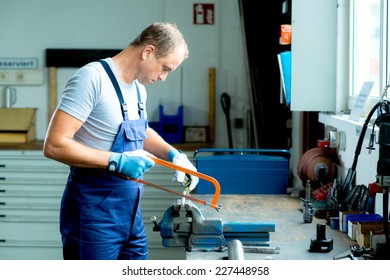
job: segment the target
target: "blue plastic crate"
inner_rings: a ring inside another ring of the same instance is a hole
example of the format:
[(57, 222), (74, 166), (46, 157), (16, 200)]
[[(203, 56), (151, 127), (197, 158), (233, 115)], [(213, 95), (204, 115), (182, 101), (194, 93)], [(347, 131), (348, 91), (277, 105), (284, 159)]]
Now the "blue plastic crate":
[(159, 105), (159, 133), (162, 138), (169, 143), (183, 143), (183, 106), (179, 106), (177, 111), (177, 115), (168, 115), (164, 113), (164, 107), (161, 105)]
[(160, 133), (160, 123), (158, 122), (148, 122), (149, 127), (150, 127), (158, 133)]
[[(286, 150), (258, 149), (200, 149), (195, 151), (194, 158), (198, 171), (215, 178), (219, 182), (221, 189), (221, 194), (286, 194), (289, 182), (289, 165), (290, 153)], [(212, 194), (216, 191), (213, 184), (205, 180), (200, 179), (199, 183), (195, 190), (196, 194)]]

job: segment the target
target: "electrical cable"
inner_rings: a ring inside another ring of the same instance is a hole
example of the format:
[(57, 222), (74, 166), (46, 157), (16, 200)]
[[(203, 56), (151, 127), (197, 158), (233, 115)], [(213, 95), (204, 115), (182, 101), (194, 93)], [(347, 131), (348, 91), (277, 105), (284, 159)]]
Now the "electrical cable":
[(359, 137), (357, 145), (355, 150), (355, 154), (352, 166), (352, 170), (355, 171), (357, 166), (358, 158), (360, 154), (364, 138), (368, 125), (372, 116), (379, 106), (381, 105), (382, 101), (379, 101), (378, 103), (374, 105), (374, 106), (369, 113), (369, 114), (366, 119)]
[[(379, 108), (381, 113), (377, 118), (374, 123), (372, 128), (372, 132), (368, 149), (373, 149), (373, 147), (375, 136), (374, 130), (377, 125), (381, 131), (380, 124), (384, 122), (390, 122), (390, 108), (389, 101), (383, 99), (376, 103), (369, 113), (365, 121), (361, 132), (358, 141), (355, 152), (353, 163), (351, 168), (353, 173), (355, 172), (358, 160), (361, 150), (365, 134), (369, 123), (374, 112)], [(389, 254), (388, 250), (390, 246), (389, 228), (388, 205), (388, 192), (389, 186), (383, 186), (383, 223), (385, 239), (385, 246), (381, 249), (379, 254), (378, 254), (381, 259), (389, 259)], [(389, 85), (387, 85), (384, 91), (382, 98), (385, 96)], [(388, 144), (384, 143), (378, 143), (381, 145), (388, 146)], [(378, 167), (379, 169), (379, 162)], [(385, 113), (382, 112), (385, 111)]]

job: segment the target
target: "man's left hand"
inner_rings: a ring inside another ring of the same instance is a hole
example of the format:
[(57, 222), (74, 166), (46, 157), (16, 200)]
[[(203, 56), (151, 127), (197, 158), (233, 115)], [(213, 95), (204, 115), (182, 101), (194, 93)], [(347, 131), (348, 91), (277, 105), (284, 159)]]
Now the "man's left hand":
[[(177, 165), (182, 167), (193, 171), (197, 171), (196, 167), (191, 163), (185, 154), (181, 153), (177, 150), (173, 150), (168, 154), (170, 154), (170, 158), (173, 164)], [(190, 176), (191, 181), (189, 187), (189, 192), (191, 192), (197, 185), (199, 181), (199, 178), (190, 174), (187, 174), (187, 176)], [(176, 171), (175, 178), (178, 182), (183, 183), (186, 175), (184, 172), (180, 171)]]

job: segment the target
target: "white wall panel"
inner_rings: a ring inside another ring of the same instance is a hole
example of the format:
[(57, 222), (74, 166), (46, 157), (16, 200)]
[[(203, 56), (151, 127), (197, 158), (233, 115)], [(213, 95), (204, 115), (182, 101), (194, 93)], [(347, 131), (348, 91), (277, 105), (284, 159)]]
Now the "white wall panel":
[[(211, 25), (193, 25), (193, 5), (199, 1), (165, 0), (115, 0), (107, 1), (85, 0), (36, 0), (22, 1), (0, 0), (0, 25), (8, 28), (0, 28), (0, 57), (38, 57), (38, 67), (44, 70), (44, 84), (39, 86), (15, 86), (17, 93), (17, 101), (14, 107), (37, 107), (37, 137), (42, 140), (45, 134), (49, 117), (48, 102), (49, 87), (48, 82), (48, 72), (45, 66), (45, 48), (77, 48), (124, 49), (137, 34), (148, 25), (156, 21), (169, 21), (177, 24), (184, 35), (189, 46), (190, 56), (184, 63), (183, 85), (184, 125), (208, 125), (208, 71), (210, 67), (216, 68), (216, 125), (216, 146), (227, 146), (227, 137), (223, 132), (226, 126), (225, 117), (220, 108), (219, 96), (225, 91), (234, 96), (238, 95), (248, 104), (248, 91), (246, 82), (242, 49), (242, 40), (237, 0), (208, 0), (201, 3), (215, 3), (215, 23)], [(180, 104), (180, 75), (179, 70), (171, 74), (165, 82), (148, 86), (149, 98), (148, 110), (153, 122), (157, 121), (159, 104), (169, 102), (173, 104)], [(57, 92), (60, 97), (68, 79), (78, 69), (58, 68)], [(5, 86), (0, 86), (0, 107), (4, 106), (2, 97)], [(232, 106), (231, 115), (234, 119), (236, 107)], [(221, 80), (222, 73), (229, 73)], [(234, 88), (230, 85), (239, 85)]]
[(337, 0), (294, 0), (292, 3), (292, 40), (291, 49), (292, 53), (291, 84), (291, 111), (334, 111), (336, 107), (336, 48), (337, 14)]

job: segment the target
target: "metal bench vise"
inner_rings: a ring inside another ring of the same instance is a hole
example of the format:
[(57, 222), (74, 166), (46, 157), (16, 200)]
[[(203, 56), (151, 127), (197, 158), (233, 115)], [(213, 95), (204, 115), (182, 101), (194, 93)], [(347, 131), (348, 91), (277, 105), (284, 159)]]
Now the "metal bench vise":
[(181, 204), (178, 199), (178, 202), (170, 207), (166, 210), (160, 223), (153, 221), (153, 231), (159, 231), (162, 238), (162, 245), (165, 247), (185, 247), (187, 251), (225, 251), (227, 248), (227, 243), (231, 240), (239, 239), (243, 245), (260, 246), (266, 246), (269, 239), (269, 232), (275, 232), (275, 225), (271, 223), (245, 222), (233, 222), (223, 223), (222, 219), (218, 218), (205, 218), (199, 208), (189, 201), (184, 204), (184, 208), (186, 213), (184, 218), (180, 216)]

